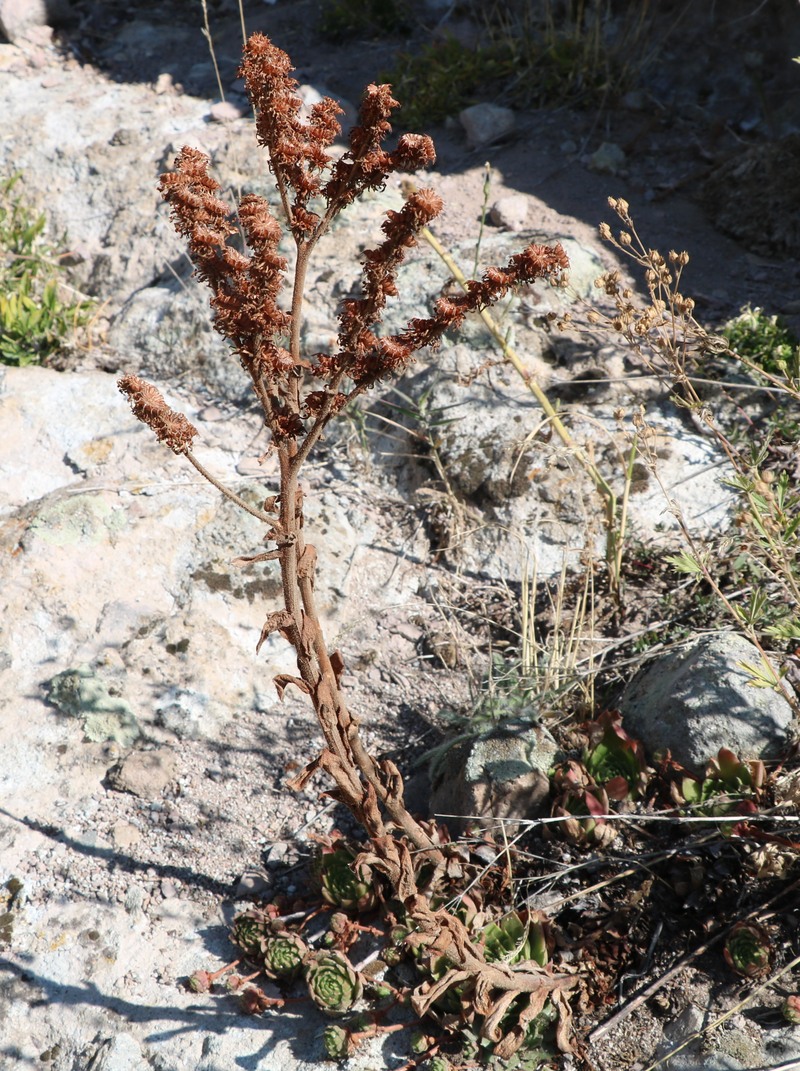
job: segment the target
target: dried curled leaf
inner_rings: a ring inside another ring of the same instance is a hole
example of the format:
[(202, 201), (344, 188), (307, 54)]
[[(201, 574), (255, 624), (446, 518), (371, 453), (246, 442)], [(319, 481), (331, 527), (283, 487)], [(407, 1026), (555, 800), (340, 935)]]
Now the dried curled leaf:
[(278, 631), (287, 641), (292, 642), (292, 636), (295, 626), (294, 617), (286, 610), (272, 612), (267, 618), (261, 632), (260, 636), (256, 649), (256, 653), (258, 654), (262, 645), (272, 632)]
[(285, 690), (289, 685), (293, 685), (305, 694), (310, 694), (310, 688), (301, 678), (288, 674), (278, 674), (273, 679), (280, 701), (283, 700)]

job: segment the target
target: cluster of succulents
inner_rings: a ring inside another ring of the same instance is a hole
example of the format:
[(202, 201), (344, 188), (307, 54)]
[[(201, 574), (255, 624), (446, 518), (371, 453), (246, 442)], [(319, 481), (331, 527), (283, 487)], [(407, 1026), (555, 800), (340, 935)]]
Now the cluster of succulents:
[(636, 799), (644, 793), (651, 771), (648, 767), (642, 745), (622, 728), (621, 715), (615, 711), (608, 711), (584, 727), (587, 740), (580, 759), (563, 762), (553, 770), (552, 781), (554, 794), (551, 815), (564, 821), (557, 823), (557, 833), (573, 843), (597, 848), (606, 846), (617, 837), (617, 829), (605, 819), (609, 813), (611, 801), (619, 802)]

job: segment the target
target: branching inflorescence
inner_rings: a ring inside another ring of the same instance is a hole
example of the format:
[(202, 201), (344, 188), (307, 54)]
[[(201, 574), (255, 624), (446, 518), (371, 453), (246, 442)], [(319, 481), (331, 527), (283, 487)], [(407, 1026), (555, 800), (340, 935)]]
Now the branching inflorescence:
[[(216, 329), (229, 340), (252, 381), (280, 464), (280, 491), (252, 513), (264, 520), (271, 549), (237, 564), (280, 561), (284, 606), (268, 615), (258, 646), (276, 630), (295, 648), (298, 675), (283, 674), (275, 680), (280, 695), (291, 683), (311, 698), (325, 741), (323, 750), (292, 784), (299, 788), (320, 769), (335, 782), (328, 794), (347, 805), (366, 830), (371, 846), (355, 864), (384, 876), (387, 898), (403, 903), (409, 925), (408, 941), (423, 955), (450, 965), (443, 977), (421, 984), (411, 998), (416, 1013), (423, 1014), (450, 989), (483, 1025), (484, 1036), (499, 1041), (498, 1025), (516, 998), (522, 998), (518, 1022), (526, 1023), (549, 998), (568, 1016), (565, 994), (573, 982), (534, 963), (488, 962), (461, 920), (434, 904), (433, 891), (448, 865), (447, 851), (429, 823), (418, 821), (405, 809), (401, 774), (390, 760), (377, 761), (367, 753), (339, 685), (344, 666), (340, 653), (327, 650), (314, 600), (316, 551), (305, 540), (300, 468), (328, 422), (344, 405), (383, 378), (401, 373), (420, 349), (436, 346), (445, 332), (458, 327), (469, 312), (486, 308), (517, 285), (558, 277), (569, 264), (561, 246), (530, 245), (501, 268), (490, 268), (461, 295), (437, 298), (431, 317), (411, 320), (399, 334), (377, 334), (387, 300), (397, 294), (397, 272), (417, 236), (442, 210), (441, 198), (429, 188), (412, 193), (401, 210), (387, 212), (381, 242), (364, 254), (361, 297), (345, 301), (340, 310), (337, 342), (333, 352), (301, 353), (302, 304), (309, 256), (335, 216), (367, 190), (381, 189), (393, 172), (418, 170), (436, 160), (433, 143), (427, 136), (404, 134), (392, 152), (383, 147), (396, 103), (387, 85), (367, 87), (347, 151), (335, 158), (330, 149), (340, 132), (337, 103), (327, 98), (314, 105), (305, 121), (288, 57), (261, 34), (252, 35), (246, 45), (241, 71), (255, 112), (258, 141), (267, 149), (286, 224), (279, 222), (266, 199), (253, 194), (242, 197), (235, 220), (208, 171), (208, 159), (196, 149), (184, 148), (160, 186), (178, 232), (186, 238), (197, 275), (209, 285)], [(136, 414), (176, 453), (184, 454), (209, 479), (190, 449), (195, 430), (185, 417), (170, 410), (155, 388), (130, 374), (119, 381)], [(287, 260), (277, 251), (286, 226), (296, 245), (290, 313), (282, 310), (278, 300), (287, 282)], [(247, 245), (243, 253), (230, 242), (241, 229)], [(248, 508), (235, 494), (213, 480), (224, 494)], [(504, 1042), (509, 1052), (523, 1040)]]

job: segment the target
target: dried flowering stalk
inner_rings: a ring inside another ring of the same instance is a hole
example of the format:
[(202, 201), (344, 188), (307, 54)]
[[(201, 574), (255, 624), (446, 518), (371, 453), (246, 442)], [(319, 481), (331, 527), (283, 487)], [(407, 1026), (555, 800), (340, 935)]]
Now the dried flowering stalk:
[[(419, 987), (412, 1002), (421, 1015), (453, 984), (471, 992), (488, 1036), (497, 1034), (501, 1012), (520, 994), (531, 1012), (549, 997), (568, 1015), (563, 993), (573, 984), (529, 962), (512, 967), (502, 962), (488, 964), (460, 921), (442, 909), (433, 909), (426, 893), (447, 865), (442, 848), (404, 806), (402, 779), (394, 763), (369, 756), (339, 685), (344, 666), (341, 654), (327, 649), (314, 600), (316, 550), (305, 539), (300, 469), (326, 425), (345, 404), (384, 377), (401, 373), (421, 348), (436, 346), (445, 331), (459, 326), (468, 312), (485, 309), (515, 286), (558, 275), (569, 264), (561, 246), (530, 245), (501, 268), (490, 268), (479, 281), (467, 282), (464, 294), (437, 299), (432, 316), (413, 320), (398, 334), (379, 337), (375, 332), (388, 298), (397, 294), (397, 271), (419, 234), (442, 209), (441, 199), (429, 188), (412, 193), (400, 211), (389, 211), (383, 224), (383, 241), (363, 255), (362, 297), (345, 301), (340, 311), (337, 344), (332, 353), (301, 353), (302, 306), (307, 266), (314, 247), (336, 215), (368, 189), (381, 189), (392, 172), (421, 169), (435, 160), (433, 143), (427, 136), (404, 134), (392, 152), (383, 147), (396, 104), (387, 85), (367, 87), (347, 151), (335, 160), (328, 151), (339, 132), (337, 103), (327, 98), (316, 104), (304, 122), (288, 57), (260, 33), (247, 40), (241, 72), (255, 111), (257, 139), (268, 151), (284, 218), (297, 246), (290, 313), (279, 308), (278, 298), (286, 282), (286, 260), (277, 252), (283, 229), (265, 198), (248, 194), (239, 202), (237, 227), (201, 152), (185, 147), (159, 185), (179, 233), (186, 238), (197, 273), (210, 287), (216, 328), (230, 341), (253, 384), (280, 463), (280, 492), (255, 511), (212, 477), (190, 452), (195, 428), (167, 406), (156, 389), (130, 374), (119, 381), (135, 412), (174, 452), (182, 454), (225, 494), (268, 525), (265, 541), (274, 547), (239, 564), (278, 560), (282, 575), (283, 607), (269, 614), (256, 649), (275, 631), (295, 648), (298, 675), (281, 674), (275, 681), (280, 696), (291, 683), (311, 698), (326, 746), (291, 786), (299, 789), (319, 769), (336, 784), (328, 794), (347, 805), (369, 834), (371, 848), (360, 861), (383, 874), (415, 924), (414, 940), (430, 955), (447, 956), (454, 969), (432, 987)], [(418, 887), (410, 849), (431, 861), (425, 888)], [(228, 243), (242, 228), (247, 252)]]

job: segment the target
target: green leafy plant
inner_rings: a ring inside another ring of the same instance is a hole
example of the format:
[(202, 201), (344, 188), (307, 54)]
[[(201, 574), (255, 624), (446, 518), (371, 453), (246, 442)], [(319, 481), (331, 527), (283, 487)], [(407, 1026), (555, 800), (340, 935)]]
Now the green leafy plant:
[(486, 925), (482, 932), (486, 958), (491, 962), (501, 960), (508, 963), (533, 960), (544, 968), (549, 959), (548, 944), (548, 930), (546, 920), (541, 914), (529, 913), (522, 914), (515, 911), (504, 916), (497, 922), (491, 922)]
[(611, 800), (622, 800), (639, 796), (647, 784), (647, 763), (641, 743), (628, 735), (622, 727), (620, 712), (611, 711), (603, 714), (593, 723), (588, 726), (589, 744), (583, 756), (583, 764), (593, 779), (604, 788)]
[(720, 331), (721, 336), (726, 339), (731, 349), (740, 356), (752, 362), (754, 366), (774, 375), (785, 375), (795, 379), (800, 378), (800, 340), (781, 316), (767, 314), (762, 308), (746, 305), (741, 310), (739, 316), (727, 322)]
[(270, 978), (290, 981), (299, 974), (308, 951), (308, 947), (300, 936), (288, 930), (276, 927), (271, 934), (262, 941), (262, 953), (265, 973)]
[(449, 36), (424, 45), (413, 51), (399, 53), (395, 59), (395, 66), (385, 75), (404, 100), (401, 116), (403, 122), (413, 126), (423, 122), (438, 123), (456, 115), (462, 108), (475, 103), (489, 91), (493, 83), (496, 90), (509, 80), (513, 72), (513, 60), (507, 49), (490, 46), (470, 47), (454, 37)]
[(318, 838), (320, 849), (315, 870), (323, 900), (335, 907), (362, 912), (374, 907), (377, 902), (374, 885), (370, 880), (369, 868), (365, 868), (365, 873), (362, 879), (355, 867), (358, 852), (352, 850), (341, 837), (334, 835), (327, 838)]
[(764, 763), (759, 760), (743, 762), (729, 749), (721, 748), (716, 758), (709, 761), (702, 779), (686, 776), (681, 783), (681, 792), (683, 799), (697, 814), (717, 817), (729, 814), (746, 814), (758, 811), (757, 803), (761, 797), (761, 791), (767, 782), (768, 776)]
[(554, 798), (551, 810), (551, 817), (563, 819), (547, 829), (554, 829), (556, 834), (577, 845), (601, 847), (608, 845), (617, 837), (617, 831), (612, 824), (606, 820), (610, 810), (609, 795), (603, 786), (596, 784), (582, 763), (570, 761), (555, 768), (552, 779)]
[(88, 299), (63, 296), (71, 290), (61, 280), (63, 273), (56, 251), (45, 238), (46, 217), (32, 208), (23, 196), (14, 191), (22, 176), (15, 175), (0, 183), (0, 363), (21, 367), (43, 361), (55, 353), (87, 322), (92, 304)]

